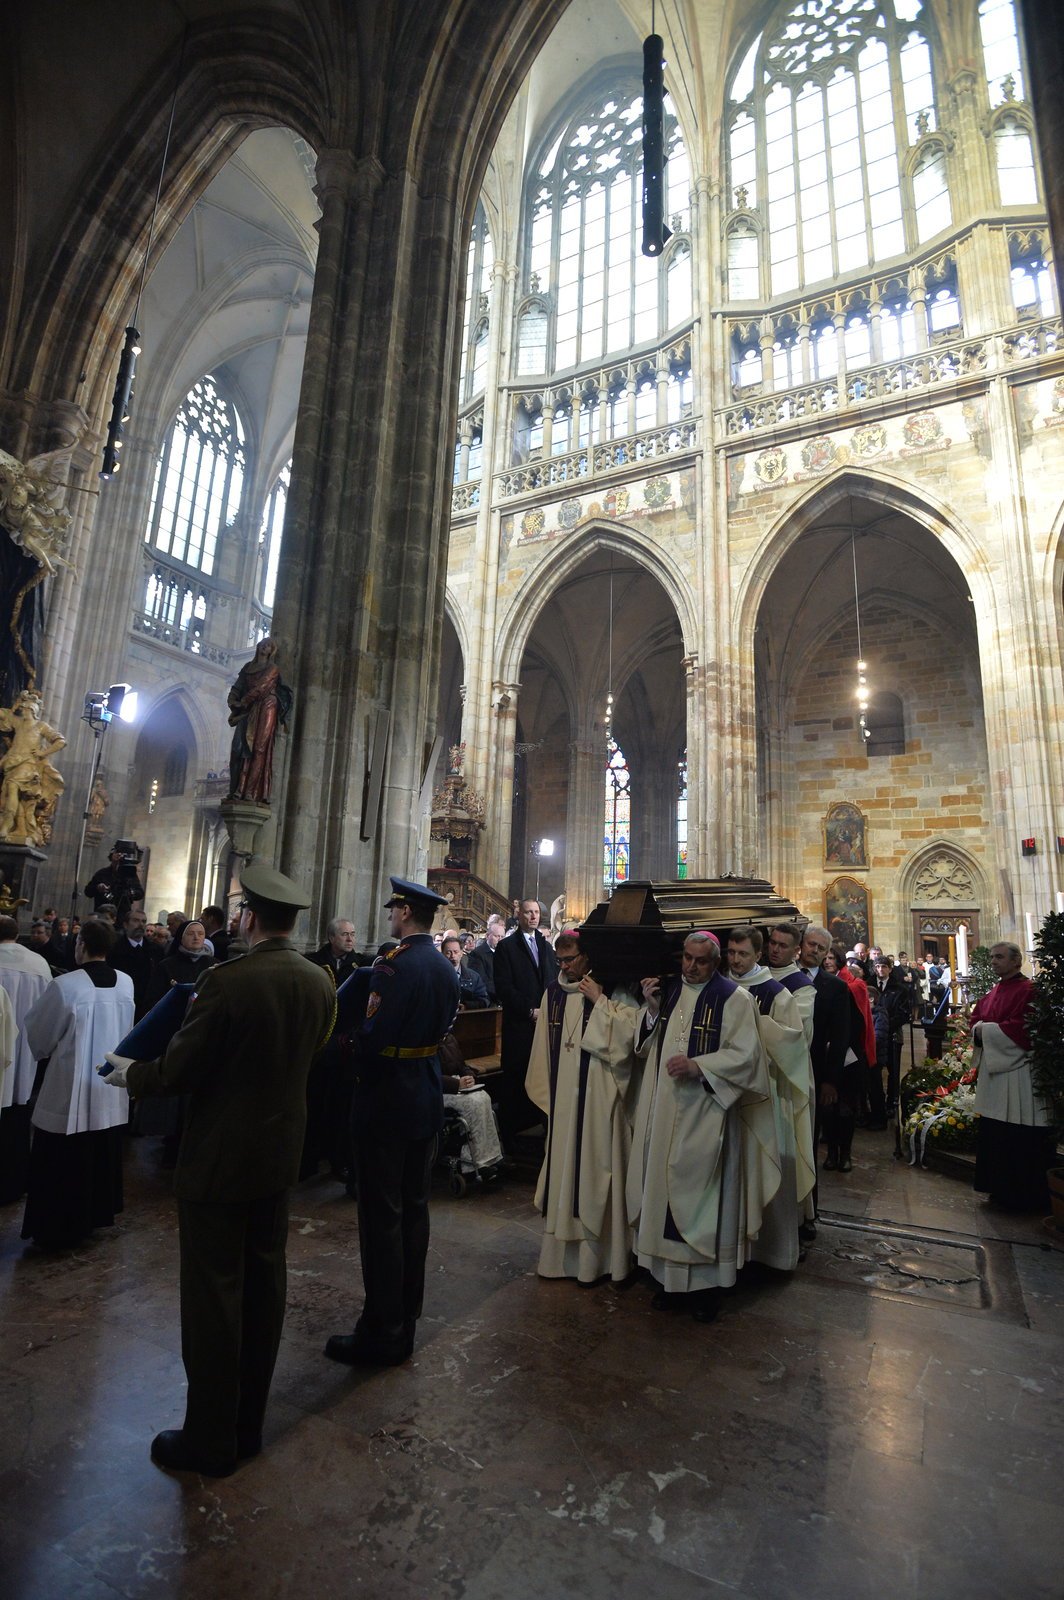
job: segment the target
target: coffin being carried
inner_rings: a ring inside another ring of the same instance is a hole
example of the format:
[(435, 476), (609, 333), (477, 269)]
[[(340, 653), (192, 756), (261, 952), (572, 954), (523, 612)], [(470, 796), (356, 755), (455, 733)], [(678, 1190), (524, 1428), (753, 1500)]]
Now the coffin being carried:
[(615, 888), (612, 898), (597, 905), (581, 926), (581, 943), (598, 978), (632, 985), (643, 977), (678, 972), (684, 939), (693, 931), (713, 931), (725, 946), (728, 932), (737, 925), (766, 929), (798, 917), (797, 908), (764, 880), (726, 877), (717, 879), (626, 883)]

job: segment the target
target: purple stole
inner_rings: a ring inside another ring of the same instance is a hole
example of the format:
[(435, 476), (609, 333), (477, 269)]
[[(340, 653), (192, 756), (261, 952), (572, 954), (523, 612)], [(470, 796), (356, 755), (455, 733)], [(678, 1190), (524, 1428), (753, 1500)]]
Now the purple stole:
[[(564, 1016), (569, 995), (556, 980), (547, 987), (543, 1002), (547, 1008), (547, 1031), (549, 1070), (549, 1118), (543, 1205), (542, 1212), (546, 1214), (549, 1191), (553, 1141), (555, 1103), (563, 1037)], [(579, 1060), (576, 1156), (573, 1190), (573, 1216), (579, 1218), (579, 1187), (582, 1152), (582, 1136), (590, 1058), (589, 1053), (581, 1049)], [(593, 1007), (591, 1000), (584, 996), (580, 1030), (581, 1040)]]
[(782, 987), (792, 994), (802, 987), (809, 985), (815, 986), (814, 980), (801, 970), (777, 980)]
[[(686, 1048), (688, 1056), (693, 1058), (715, 1052), (719, 1047), (724, 1005), (739, 986), (733, 981), (725, 977), (719, 971), (703, 987), (697, 1001)], [(681, 981), (671, 986), (664, 1000), (658, 1025), (664, 1028), (683, 991), (683, 985)], [(671, 1213), (671, 1207), (667, 1207), (663, 1236), (677, 1242), (684, 1242)], [(708, 1090), (709, 1086), (703, 1081), (703, 1088)]]
[(747, 990), (754, 998), (757, 1004), (761, 1015), (767, 1015), (770, 1011), (776, 996), (784, 990), (784, 983), (768, 977)]

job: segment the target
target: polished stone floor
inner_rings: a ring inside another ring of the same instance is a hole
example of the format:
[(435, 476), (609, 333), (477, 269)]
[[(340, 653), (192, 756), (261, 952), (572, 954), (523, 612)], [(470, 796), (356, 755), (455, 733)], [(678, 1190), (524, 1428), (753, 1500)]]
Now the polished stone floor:
[(294, 1192), (288, 1318), (262, 1456), (225, 1481), (166, 1476), (147, 1460), (152, 1433), (180, 1423), (183, 1407), (177, 1332), (175, 1218), (151, 1141), (131, 1143), (122, 1223), (75, 1252), (44, 1258), (19, 1241), (20, 1207), (0, 1211), (2, 1434), (0, 1438), (0, 1593), (8, 1600), (101, 1600), (112, 1595), (497, 1600), (627, 1597), (794, 1600), (1032, 1600), (1063, 1595), (1064, 1254), (1046, 1247), (1040, 1226), (989, 1210), (957, 1176), (896, 1164), (888, 1135), (859, 1133), (853, 1174), (823, 1176), (821, 1236), (791, 1282), (768, 1274), (738, 1287), (715, 1325), (653, 1312), (643, 1283), (624, 1292), (537, 1281), (538, 1228), (528, 1178), (511, 1179), (500, 1192), (453, 1199), (442, 1182), (435, 1199), (427, 1305), (414, 1360), (403, 1368), (356, 1375), (321, 1358), (326, 1335), (351, 1327), (360, 1291), (355, 1207), (324, 1177)]

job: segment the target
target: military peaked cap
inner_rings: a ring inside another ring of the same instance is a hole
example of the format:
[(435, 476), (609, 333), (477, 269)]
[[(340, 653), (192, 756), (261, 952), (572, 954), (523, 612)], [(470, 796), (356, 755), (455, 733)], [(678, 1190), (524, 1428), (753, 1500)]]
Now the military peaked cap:
[(386, 909), (397, 905), (407, 905), (428, 909), (447, 904), (446, 898), (426, 886), (391, 876), (392, 896), (385, 904)]
[(293, 909), (308, 909), (312, 902), (310, 895), (290, 878), (252, 857), (240, 871), (240, 882), (243, 890), (258, 900)]

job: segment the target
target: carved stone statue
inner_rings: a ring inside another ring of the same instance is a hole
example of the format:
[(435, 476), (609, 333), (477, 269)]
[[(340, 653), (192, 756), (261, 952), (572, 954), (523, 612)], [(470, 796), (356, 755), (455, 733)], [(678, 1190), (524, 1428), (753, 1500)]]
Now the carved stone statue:
[(92, 840), (102, 838), (104, 815), (110, 803), (109, 794), (101, 778), (97, 775), (89, 798), (87, 816), (86, 838)]
[(70, 450), (65, 448), (30, 459), (26, 464), (0, 449), (0, 522), (18, 545), (52, 576), (61, 565), (73, 568), (65, 550), (72, 515), (56, 503), (66, 488), (58, 472), (61, 466), (69, 462)]
[(39, 846), (50, 842), (52, 823), (57, 802), (65, 786), (63, 778), (49, 759), (66, 745), (65, 738), (41, 719), (41, 699), (35, 690), (27, 689), (21, 692), (10, 709), (0, 708), (0, 734), (8, 734), (8, 743), (0, 762), (0, 842), (29, 846)]
[(550, 930), (548, 935), (549, 941), (553, 947), (561, 932), (565, 930), (566, 926), (565, 914), (566, 910), (566, 898), (564, 892), (552, 902), (550, 910)]
[(22, 461), (0, 449), (0, 526), (10, 537), (0, 540), (0, 594), (6, 595), (4, 625), (0, 640), (0, 698), (13, 697), (21, 687), (34, 687), (43, 626), (42, 583), (62, 565), (75, 569), (65, 552), (72, 517), (59, 503), (64, 493), (72, 446)]
[(277, 645), (272, 639), (266, 638), (259, 642), (253, 659), (242, 667), (228, 695), (229, 723), (234, 729), (230, 760), (230, 799), (269, 804), (272, 787), (273, 748), (279, 726), (286, 727), (292, 703), (292, 690), (282, 682), (276, 659)]

